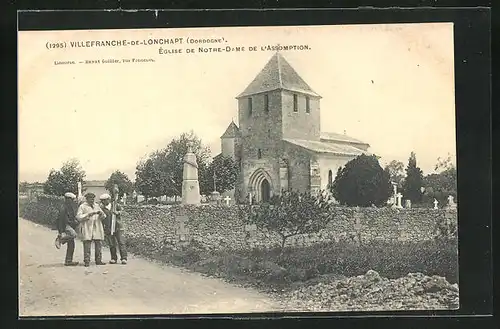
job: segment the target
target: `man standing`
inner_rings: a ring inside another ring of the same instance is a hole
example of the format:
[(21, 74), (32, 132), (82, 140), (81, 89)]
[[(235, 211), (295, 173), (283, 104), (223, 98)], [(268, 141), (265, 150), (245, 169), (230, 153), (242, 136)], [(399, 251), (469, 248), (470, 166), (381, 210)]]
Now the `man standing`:
[(78, 225), (78, 221), (76, 219), (77, 206), (75, 201), (76, 197), (73, 193), (69, 192), (64, 195), (65, 199), (63, 207), (60, 209), (57, 222), (58, 234), (55, 244), (56, 248), (60, 250), (61, 244), (67, 244), (66, 256), (64, 266), (75, 266), (79, 264), (78, 262), (74, 262), (73, 259), (74, 251), (75, 247), (76, 229)]
[(116, 218), (115, 227), (115, 232), (111, 232), (111, 224), (113, 215), (111, 201), (111, 196), (108, 194), (104, 194), (100, 196), (102, 209), (106, 216), (103, 222), (104, 226), (104, 231), (106, 236), (106, 240), (109, 245), (111, 256), (110, 264), (117, 264), (117, 246), (119, 251), (121, 263), (125, 265), (127, 262), (127, 252), (124, 239), (123, 232), (124, 228), (121, 222), (121, 206), (118, 204), (116, 204), (116, 211), (114, 214)]
[(86, 201), (79, 206), (76, 217), (80, 224), (80, 231), (83, 242), (84, 252), (84, 264), (87, 268), (90, 264), (91, 248), (92, 241), (94, 242), (95, 250), (95, 261), (96, 265), (106, 265), (102, 261), (102, 247), (101, 243), (104, 238), (104, 230), (102, 221), (105, 217), (105, 215), (101, 208), (95, 202), (95, 194), (91, 193), (87, 193), (85, 196)]

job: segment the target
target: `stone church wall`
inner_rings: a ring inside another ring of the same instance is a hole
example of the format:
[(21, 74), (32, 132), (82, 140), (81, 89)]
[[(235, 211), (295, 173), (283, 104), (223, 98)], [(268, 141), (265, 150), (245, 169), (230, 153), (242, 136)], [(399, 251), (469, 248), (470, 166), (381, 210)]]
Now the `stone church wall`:
[(305, 151), (286, 142), (283, 142), (283, 153), (284, 157), (288, 160), (289, 165), (288, 172), (289, 188), (302, 192), (308, 191), (310, 188), (310, 160), (311, 154)]
[(333, 171), (332, 172), (332, 182), (334, 181), (339, 167), (343, 166), (349, 161), (356, 157), (334, 156), (328, 155), (330, 156), (317, 156), (317, 160), (319, 164), (320, 173), (321, 179), (321, 189), (324, 190), (327, 188), (328, 182), (329, 170)]
[[(272, 181), (270, 182), (274, 193), (279, 193), (280, 189), (279, 182), (279, 162), (281, 142), (281, 107), (281, 91), (276, 91), (267, 93), (269, 101), (269, 112), (264, 111), (265, 93), (254, 95), (252, 97), (252, 115), (249, 117), (248, 98), (243, 98), (238, 100), (239, 108), (239, 120), (241, 136), (240, 143), (241, 147), (242, 169), (241, 174), (240, 199), (246, 197), (249, 191), (248, 184), (250, 177), (256, 169), (262, 168), (268, 173)], [(259, 148), (261, 152), (261, 159), (258, 158), (258, 152)]]
[(283, 137), (286, 138), (310, 140), (320, 140), (320, 103), (318, 98), (309, 97), (310, 101), (310, 113), (306, 113), (306, 96), (302, 94), (297, 94), (298, 98), (298, 112), (293, 112), (293, 93), (288, 91), (282, 91), (283, 111)]

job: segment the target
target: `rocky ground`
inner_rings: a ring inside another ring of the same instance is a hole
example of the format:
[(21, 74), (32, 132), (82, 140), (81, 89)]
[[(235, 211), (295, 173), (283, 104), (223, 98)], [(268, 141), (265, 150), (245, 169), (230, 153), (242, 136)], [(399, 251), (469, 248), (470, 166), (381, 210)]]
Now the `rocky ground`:
[(377, 311), (400, 310), (428, 310), (457, 309), (459, 305), (459, 290), (457, 284), (450, 284), (444, 278), (436, 276), (426, 276), (420, 273), (411, 273), (404, 277), (396, 279), (389, 279), (381, 277), (377, 272), (370, 270), (364, 275), (349, 278), (335, 279), (328, 279), (292, 290), (280, 295), (285, 309), (291, 310), (314, 311)]

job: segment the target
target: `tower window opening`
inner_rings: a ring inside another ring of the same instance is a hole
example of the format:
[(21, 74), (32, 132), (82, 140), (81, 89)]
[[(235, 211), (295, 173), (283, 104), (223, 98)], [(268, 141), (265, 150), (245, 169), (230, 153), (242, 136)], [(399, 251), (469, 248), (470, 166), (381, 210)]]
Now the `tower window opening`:
[(310, 113), (310, 98), (308, 97), (306, 97), (306, 113)]
[(248, 98), (248, 112), (249, 116), (252, 116), (253, 106), (252, 102), (252, 98), (250, 98), (252, 97)]
[(269, 98), (268, 94), (265, 94), (264, 97), (264, 110), (267, 114), (269, 111)]
[(293, 110), (294, 112), (298, 112), (298, 98), (297, 94), (294, 94), (293, 97)]
[(261, 149), (258, 149), (257, 155), (258, 159), (261, 159), (262, 157), (262, 153)]

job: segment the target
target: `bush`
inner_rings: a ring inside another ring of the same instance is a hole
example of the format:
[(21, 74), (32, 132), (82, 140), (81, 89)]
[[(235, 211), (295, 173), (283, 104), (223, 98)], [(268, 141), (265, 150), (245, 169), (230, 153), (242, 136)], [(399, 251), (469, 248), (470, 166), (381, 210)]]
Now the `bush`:
[(332, 187), (332, 191), (335, 197), (341, 204), (351, 206), (359, 206), (368, 207), (372, 205), (379, 206), (384, 206), (391, 193), (391, 185), (389, 172), (383, 170), (375, 156), (361, 155), (356, 158), (348, 162), (345, 167), (340, 169), (336, 177)]
[(451, 283), (458, 282), (458, 243), (456, 239), (441, 240), (417, 242), (382, 242), (374, 241), (361, 245), (345, 241), (337, 243), (333, 242), (304, 248), (288, 248), (280, 260), (278, 264), (286, 268), (298, 268), (319, 274), (338, 274), (346, 276), (354, 276), (361, 275), (372, 269), (389, 278), (396, 278), (404, 276), (412, 272), (420, 272), (429, 275), (437, 275), (446, 277)]
[(63, 197), (47, 195), (38, 195), (37, 200), (33, 200), (20, 204), (19, 211), (20, 216), (24, 218), (32, 221), (49, 227), (55, 229), (57, 226), (57, 218), (60, 207), (62, 207), (64, 201)]
[(242, 221), (255, 225), (260, 229), (276, 233), (280, 238), (280, 242), (281, 250), (283, 250), (287, 239), (296, 235), (305, 234), (316, 233), (325, 228), (328, 223), (333, 219), (333, 200), (328, 196), (322, 193), (317, 196), (307, 193), (300, 193), (291, 191), (283, 191), (281, 194), (273, 196), (269, 202), (254, 206), (241, 206), (239, 209), (239, 215)]

